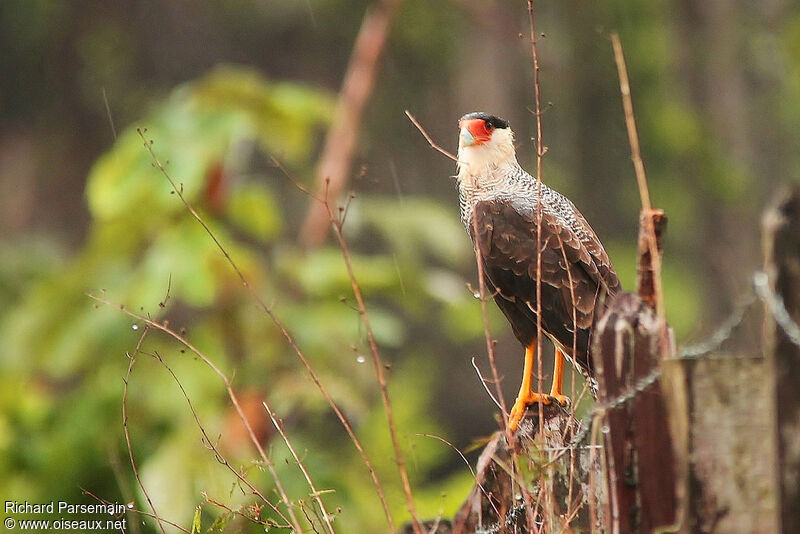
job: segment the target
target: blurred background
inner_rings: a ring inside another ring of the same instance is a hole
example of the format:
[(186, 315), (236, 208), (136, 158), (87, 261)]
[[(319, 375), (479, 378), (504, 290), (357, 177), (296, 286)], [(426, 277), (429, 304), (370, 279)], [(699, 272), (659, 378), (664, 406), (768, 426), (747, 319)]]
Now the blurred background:
[[(290, 497), (314, 512), (305, 481), (260, 407), (268, 397), (320, 488), (341, 532), (386, 532), (388, 528), (366, 467), (281, 334), (252, 300), (204, 230), (191, 218), (151, 159), (135, 129), (145, 127), (154, 150), (260, 294), (285, 323), (362, 440), (381, 477), (396, 524), (408, 519), (367, 345), (341, 255), (332, 238), (311, 247), (300, 236), (311, 201), (275, 165), (276, 158), (296, 181), (314, 189), (317, 166), (355, 40), (371, 2), (347, 0), (89, 1), (5, 0), (0, 3), (0, 489), (3, 500), (93, 502), (82, 491), (149, 510), (131, 470), (122, 425), (123, 376), (145, 325), (88, 298), (88, 292), (184, 329), (188, 338), (232, 378), (256, 432), (271, 454)], [(797, 177), (800, 158), (800, 5), (784, 0), (593, 1), (537, 2), (545, 154), (543, 180), (572, 199), (602, 238), (627, 290), (634, 289), (638, 202), (609, 35), (619, 31), (626, 54), (652, 202), (670, 217), (663, 258), (666, 307), (680, 345), (704, 339), (748, 290), (751, 273), (760, 266), (760, 212), (778, 186)], [(403, 113), (410, 109), (438, 143), (455, 153), (459, 116), (480, 109), (508, 118), (517, 135), (519, 160), (530, 171), (535, 169), (532, 69), (525, 1), (396, 1), (373, 90), (366, 101), (352, 164), (345, 174), (342, 202), (353, 192), (344, 228), (390, 380), (390, 391), (421, 517), (452, 516), (473, 481), (460, 456), (431, 433), (465, 451), (498, 428), (494, 408), (470, 363), (471, 357), (488, 374), (479, 303), (466, 286), (477, 279), (470, 244), (459, 220), (453, 162), (431, 149)], [(161, 515), (189, 529), (199, 505), (202, 530), (256, 532), (264, 528), (209, 502), (204, 494), (236, 511), (255, 502), (208, 449), (176, 382), (160, 362), (141, 354), (128, 387), (128, 427), (142, 480)], [(161, 354), (184, 386), (207, 433), (267, 496), (276, 494), (216, 375), (172, 340), (151, 332), (142, 350)], [(507, 401), (518, 387), (523, 355), (508, 326), (492, 306), (491, 319)], [(129, 513), (131, 532), (156, 532), (153, 521)]]

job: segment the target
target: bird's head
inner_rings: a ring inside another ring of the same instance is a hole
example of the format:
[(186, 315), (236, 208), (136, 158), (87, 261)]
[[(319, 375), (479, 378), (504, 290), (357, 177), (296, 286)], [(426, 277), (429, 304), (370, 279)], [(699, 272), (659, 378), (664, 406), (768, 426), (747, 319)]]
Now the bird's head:
[(499, 166), (506, 163), (516, 163), (513, 133), (510, 128), (507, 120), (482, 112), (475, 112), (464, 115), (459, 121), (459, 127), (460, 131), (458, 156), (459, 164), (462, 168), (469, 167), (469, 172), (479, 172), (488, 165)]

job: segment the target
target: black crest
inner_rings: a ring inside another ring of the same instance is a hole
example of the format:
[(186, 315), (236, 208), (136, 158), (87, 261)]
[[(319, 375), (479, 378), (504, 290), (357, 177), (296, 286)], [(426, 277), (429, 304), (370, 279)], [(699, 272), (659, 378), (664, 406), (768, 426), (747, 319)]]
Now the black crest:
[(475, 119), (481, 119), (485, 121), (488, 126), (497, 129), (504, 129), (509, 127), (509, 122), (505, 119), (482, 112), (472, 112), (463, 116), (459, 121)]

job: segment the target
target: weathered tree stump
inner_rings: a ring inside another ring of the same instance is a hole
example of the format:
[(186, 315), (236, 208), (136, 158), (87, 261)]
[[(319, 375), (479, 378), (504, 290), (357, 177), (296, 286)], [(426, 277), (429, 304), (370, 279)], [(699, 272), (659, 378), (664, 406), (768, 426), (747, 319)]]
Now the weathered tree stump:
[[(543, 430), (544, 447), (538, 433), (539, 427), (537, 407), (529, 409), (530, 416), (521, 422), (517, 437), (516, 465), (503, 434), (498, 432), (484, 449), (478, 461), (476, 471), (476, 484), (453, 521), (453, 534), (525, 533), (538, 530), (545, 515), (549, 523), (548, 532), (582, 532), (591, 532), (591, 508), (603, 501), (602, 488), (592, 488), (591, 481), (600, 482), (599, 455), (588, 446), (590, 435), (584, 432), (582, 442), (570, 447), (578, 422), (565, 409), (555, 405), (543, 406)], [(528, 484), (530, 499), (527, 504), (520, 483)], [(531, 514), (535, 517), (536, 526), (528, 525)], [(599, 527), (603, 520), (602, 515), (594, 527)], [(590, 507), (590, 499), (596, 500)]]

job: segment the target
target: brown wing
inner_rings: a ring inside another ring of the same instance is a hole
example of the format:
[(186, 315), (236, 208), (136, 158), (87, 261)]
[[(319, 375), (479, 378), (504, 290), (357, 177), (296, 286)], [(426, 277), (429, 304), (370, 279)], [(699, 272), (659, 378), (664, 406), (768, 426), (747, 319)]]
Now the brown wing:
[[(542, 252), (541, 263), (542, 327), (545, 333), (560, 344), (575, 361), (588, 370), (589, 364), (588, 346), (592, 326), (601, 304), (619, 290), (619, 281), (604, 249), (594, 233), (582, 217), (578, 218), (580, 224), (586, 224), (583, 241), (554, 214), (542, 213)], [(523, 216), (507, 203), (496, 201), (477, 202), (474, 210), (475, 226), (469, 230), (483, 260), (485, 282), (495, 293), (495, 300), (510, 322), (517, 338), (527, 347), (536, 337), (536, 313), (537, 247), (536, 214)]]

